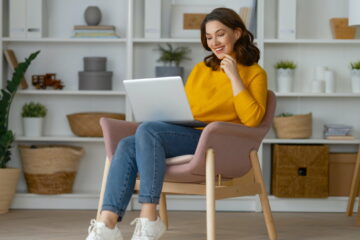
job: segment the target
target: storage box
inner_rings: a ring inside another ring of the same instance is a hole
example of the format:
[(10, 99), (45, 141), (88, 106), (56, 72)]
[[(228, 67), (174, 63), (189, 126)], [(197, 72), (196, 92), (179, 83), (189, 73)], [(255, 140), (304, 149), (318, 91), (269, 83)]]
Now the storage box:
[(357, 157), (357, 153), (330, 153), (329, 156), (329, 196), (349, 196), (350, 188), (352, 180), (353, 174), (354, 169)]
[(348, 18), (331, 18), (330, 21), (331, 28), (332, 34), (334, 39), (354, 39), (356, 34), (356, 28), (348, 25)]
[(272, 171), (272, 194), (278, 197), (295, 198), (323, 198), (328, 197), (328, 147), (325, 145), (274, 145), (273, 148)]

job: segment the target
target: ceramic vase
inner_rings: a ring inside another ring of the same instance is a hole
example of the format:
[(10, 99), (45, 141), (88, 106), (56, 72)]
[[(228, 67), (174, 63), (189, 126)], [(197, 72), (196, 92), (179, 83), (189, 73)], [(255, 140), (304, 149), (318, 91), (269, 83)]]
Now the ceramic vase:
[(277, 72), (277, 91), (280, 93), (287, 93), (292, 92), (293, 87), (294, 71), (293, 69), (278, 69)]
[(101, 20), (102, 15), (100, 10), (99, 7), (95, 6), (88, 6), (85, 11), (84, 16), (85, 20), (87, 24), (87, 25), (94, 26), (99, 24)]

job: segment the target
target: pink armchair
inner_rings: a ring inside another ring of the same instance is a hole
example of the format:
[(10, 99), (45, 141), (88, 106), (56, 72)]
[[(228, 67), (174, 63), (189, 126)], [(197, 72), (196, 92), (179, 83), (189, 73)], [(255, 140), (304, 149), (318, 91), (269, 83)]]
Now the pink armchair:
[[(207, 209), (207, 240), (215, 240), (216, 236), (215, 229), (215, 200), (219, 199), (242, 196), (259, 195), (263, 211), (268, 234), (271, 240), (275, 240), (277, 236), (263, 179), (257, 154), (257, 151), (265, 135), (271, 127), (276, 105), (276, 99), (273, 92), (268, 91), (268, 96), (267, 111), (261, 124), (257, 127), (253, 128), (238, 124), (223, 122), (212, 122), (205, 127), (200, 138), (195, 154), (176, 157), (167, 159), (167, 170), (161, 196), (160, 205), (160, 216), (168, 227), (168, 223), (166, 205), (166, 194), (179, 194), (206, 195)], [(102, 118), (100, 122), (103, 130), (105, 145), (107, 156), (99, 202), (98, 215), (99, 215), (103, 199), (108, 171), (113, 154), (119, 141), (123, 138), (134, 134), (138, 125), (137, 123), (111, 119)], [(139, 185), (140, 181), (138, 179), (134, 190), (139, 190)]]

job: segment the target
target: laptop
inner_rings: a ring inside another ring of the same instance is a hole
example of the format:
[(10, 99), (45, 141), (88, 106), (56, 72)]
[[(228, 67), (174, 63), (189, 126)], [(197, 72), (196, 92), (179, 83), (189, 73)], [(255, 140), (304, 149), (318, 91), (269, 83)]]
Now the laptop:
[(181, 77), (175, 76), (177, 77), (171, 77), (149, 78), (125, 80), (123, 82), (136, 122), (151, 121), (161, 121), (192, 127), (202, 127), (206, 126), (206, 123), (200, 121), (194, 120)]

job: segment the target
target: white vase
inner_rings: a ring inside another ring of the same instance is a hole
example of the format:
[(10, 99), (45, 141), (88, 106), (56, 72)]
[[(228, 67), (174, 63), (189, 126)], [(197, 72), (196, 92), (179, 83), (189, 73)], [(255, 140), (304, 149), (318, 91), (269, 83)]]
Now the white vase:
[(24, 117), (23, 120), (23, 122), (24, 136), (29, 137), (39, 137), (43, 135), (43, 118), (41, 117)]
[(287, 93), (292, 92), (293, 87), (294, 71), (293, 69), (277, 69), (277, 91), (280, 93)]
[(351, 72), (351, 80), (352, 92), (355, 93), (360, 93), (360, 69), (352, 69)]

